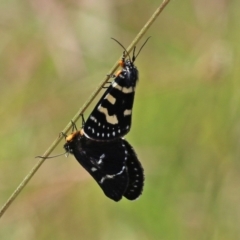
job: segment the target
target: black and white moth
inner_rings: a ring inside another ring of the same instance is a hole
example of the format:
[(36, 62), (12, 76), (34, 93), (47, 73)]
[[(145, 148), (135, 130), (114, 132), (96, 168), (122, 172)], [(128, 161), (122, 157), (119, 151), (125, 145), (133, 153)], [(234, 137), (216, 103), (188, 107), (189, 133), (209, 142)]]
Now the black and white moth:
[(116, 75), (114, 75), (114, 79), (96, 105), (86, 122), (84, 123), (83, 130), (86, 137), (98, 141), (110, 141), (114, 139), (120, 138), (126, 135), (130, 131), (132, 120), (132, 113), (135, 93), (136, 85), (138, 81), (139, 77), (139, 72), (137, 68), (134, 64), (136, 58), (145, 44), (149, 38), (148, 38), (142, 46), (137, 54), (135, 56), (135, 46), (133, 52), (132, 59), (126, 49), (118, 41), (114, 39), (116, 41), (125, 49), (122, 59), (119, 64), (123, 68), (118, 71)]
[(132, 111), (134, 99), (136, 84), (138, 80), (138, 70), (134, 64), (134, 60), (126, 59), (124, 54), (122, 60), (120, 64), (122, 66), (122, 70), (119, 71), (112, 82), (99, 101), (96, 105), (94, 109), (85, 123), (83, 129), (86, 136), (91, 139), (101, 141), (110, 141), (114, 139), (122, 137), (129, 132), (131, 127)]
[(82, 132), (83, 131), (77, 131), (66, 137), (66, 142), (64, 147), (67, 152), (73, 154), (77, 160), (95, 180), (101, 188), (107, 197), (115, 201), (119, 201), (123, 196), (129, 200), (135, 200), (141, 195), (144, 183), (144, 176), (143, 169), (132, 146), (125, 140), (120, 138), (107, 142), (96, 141), (86, 138)]

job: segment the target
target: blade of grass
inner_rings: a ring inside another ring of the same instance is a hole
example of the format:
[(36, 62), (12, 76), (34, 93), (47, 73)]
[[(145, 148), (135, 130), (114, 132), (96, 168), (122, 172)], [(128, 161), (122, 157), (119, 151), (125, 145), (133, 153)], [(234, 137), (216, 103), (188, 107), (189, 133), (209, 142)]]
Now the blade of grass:
[[(9, 198), (3, 206), (0, 211), (0, 218), (2, 217), (5, 212), (23, 189), (34, 175), (47, 158), (61, 141), (63, 137), (62, 133), (50, 146), (45, 152), (42, 156), (42, 157), (26, 176), (16, 189)], [(140, 40), (166, 6), (170, 1), (171, 0), (164, 0), (161, 4), (156, 10), (151, 17), (143, 27), (127, 49), (128, 52), (131, 52), (133, 48)], [(72, 122), (76, 123), (76, 122), (89, 106), (100, 91), (104, 85), (109, 79), (110, 77), (108, 76), (101, 81), (99, 85), (89, 98), (78, 111), (74, 117), (72, 119), (67, 125), (62, 132), (65, 134), (70, 130), (72, 126)], [(114, 65), (110, 71), (110, 76), (115, 72), (119, 65), (118, 60)]]

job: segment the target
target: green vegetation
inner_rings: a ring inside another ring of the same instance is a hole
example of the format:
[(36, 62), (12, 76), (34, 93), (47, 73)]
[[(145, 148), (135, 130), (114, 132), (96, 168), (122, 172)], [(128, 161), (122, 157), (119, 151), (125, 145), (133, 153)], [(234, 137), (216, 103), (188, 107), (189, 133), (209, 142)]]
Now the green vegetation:
[[(239, 18), (237, 18), (240, 6), (239, 1), (176, 1), (172, 0), (151, 28), (145, 37), (152, 36), (135, 62), (141, 74), (137, 89), (133, 115), (133, 128), (126, 138), (134, 147), (145, 169), (146, 180), (143, 194), (139, 200), (132, 202), (126, 200), (116, 203), (106, 198), (94, 181), (78, 163), (73, 156), (48, 159), (0, 220), (0, 239), (41, 239), (136, 240), (233, 240), (240, 239), (240, 81), (240, 49)], [(109, 38), (114, 37), (127, 46), (160, 4), (156, 1), (125, 1), (121, 2), (79, 1), (31, 1), (25, 2), (13, 0), (0, 2), (0, 102), (1, 136), (0, 159), (0, 205), (1, 207), (37, 161), (34, 157), (43, 153), (71, 119), (122, 53), (122, 48)], [(64, 140), (52, 155), (63, 153)], [(94, 103), (88, 110), (85, 116), (92, 110)]]

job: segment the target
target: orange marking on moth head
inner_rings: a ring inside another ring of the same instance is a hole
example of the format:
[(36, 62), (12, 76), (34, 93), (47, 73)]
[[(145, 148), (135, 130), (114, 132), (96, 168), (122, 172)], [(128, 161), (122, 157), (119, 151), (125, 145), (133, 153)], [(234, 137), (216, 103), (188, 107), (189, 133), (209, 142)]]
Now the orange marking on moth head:
[(66, 137), (66, 141), (69, 142), (70, 142), (74, 139), (73, 138), (80, 134), (81, 135), (80, 131), (75, 131), (77, 132), (74, 132), (68, 136)]
[(125, 60), (123, 58), (120, 62), (119, 60), (119, 65), (122, 67), (124, 67), (125, 63)]
[(73, 140), (73, 135), (75, 134), (71, 134), (67, 136), (66, 139), (67, 142), (71, 142), (72, 138)]
[(121, 74), (122, 70), (119, 70), (115, 75), (115, 76), (119, 76)]

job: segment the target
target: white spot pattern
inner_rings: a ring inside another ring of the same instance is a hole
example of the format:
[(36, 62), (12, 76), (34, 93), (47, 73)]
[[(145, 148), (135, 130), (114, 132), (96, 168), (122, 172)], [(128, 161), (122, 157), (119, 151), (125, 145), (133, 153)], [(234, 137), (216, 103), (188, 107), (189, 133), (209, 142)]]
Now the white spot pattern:
[(109, 179), (113, 178), (118, 175), (122, 174), (125, 168), (125, 166), (123, 166), (121, 171), (118, 173), (111, 175), (107, 175), (100, 180), (101, 185), (105, 180), (105, 179)]
[(101, 105), (98, 107), (98, 111), (104, 114), (108, 123), (113, 124), (111, 125), (118, 124), (118, 120), (116, 115), (114, 115), (110, 116), (108, 112), (108, 109), (103, 107)]
[(132, 111), (133, 110), (129, 109), (131, 110), (127, 109), (124, 111), (124, 116), (131, 115)]
[(123, 87), (122, 87), (115, 82), (114, 82), (112, 86), (120, 91), (124, 93), (131, 93), (135, 91), (135, 88), (131, 86), (129, 88)]
[(104, 98), (107, 99), (113, 106), (115, 104), (116, 100), (117, 99), (110, 94), (106, 94), (108, 95)]

